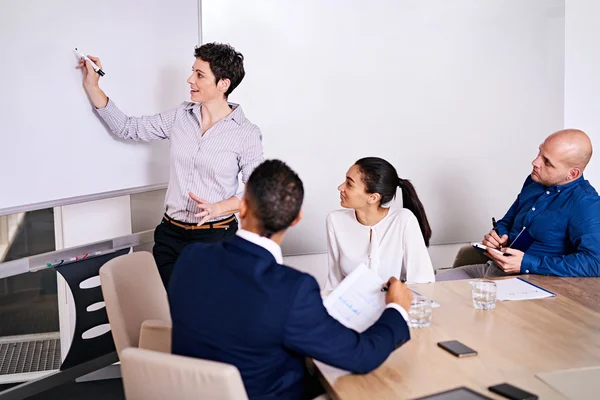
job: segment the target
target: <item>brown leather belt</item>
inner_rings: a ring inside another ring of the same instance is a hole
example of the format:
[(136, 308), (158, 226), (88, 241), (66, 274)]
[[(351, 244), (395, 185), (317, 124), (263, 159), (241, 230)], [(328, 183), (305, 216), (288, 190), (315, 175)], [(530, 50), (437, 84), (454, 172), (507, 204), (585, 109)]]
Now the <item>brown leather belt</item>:
[(183, 223), (175, 220), (164, 214), (163, 219), (173, 225), (181, 228), (186, 230), (213, 229), (227, 229), (230, 227), (230, 223), (236, 220), (235, 215), (227, 219), (213, 222), (208, 222), (202, 225), (198, 225), (191, 223)]

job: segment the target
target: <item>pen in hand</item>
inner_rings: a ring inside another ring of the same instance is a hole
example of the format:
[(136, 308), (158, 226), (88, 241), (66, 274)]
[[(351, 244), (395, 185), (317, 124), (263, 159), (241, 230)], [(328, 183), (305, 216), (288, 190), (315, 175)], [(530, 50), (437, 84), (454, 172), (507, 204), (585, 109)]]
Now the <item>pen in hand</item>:
[[(387, 292), (389, 290), (389, 286), (387, 285), (385, 285), (385, 286), (381, 288), (381, 292)], [(406, 281), (406, 279), (400, 279), (401, 283), (405, 283)]]
[[(498, 225), (496, 220), (493, 216), (492, 218), (492, 222), (493, 230), (494, 231), (500, 236), (498, 232)], [(503, 246), (499, 245), (498, 249), (501, 249), (502, 247)]]

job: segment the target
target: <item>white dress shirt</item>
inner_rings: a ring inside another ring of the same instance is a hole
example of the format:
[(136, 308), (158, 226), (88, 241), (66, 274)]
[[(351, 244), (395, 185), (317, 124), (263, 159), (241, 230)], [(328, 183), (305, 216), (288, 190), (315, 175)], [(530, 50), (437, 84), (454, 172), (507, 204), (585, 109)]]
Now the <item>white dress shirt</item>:
[(410, 210), (404, 208), (396, 210), (390, 209), (387, 216), (374, 226), (366, 226), (357, 221), (354, 209), (346, 209), (334, 211), (327, 216), (327, 229), (329, 266), (328, 287), (333, 289), (349, 274), (361, 264), (365, 264), (376, 273), (382, 280), (386, 280), (393, 276), (411, 283), (433, 282), (435, 280), (433, 268), (417, 219)]
[(283, 264), (283, 260), (281, 248), (277, 243), (272, 240), (241, 228), (237, 230), (236, 235), (269, 251), (273, 256), (278, 264)]
[[(262, 247), (271, 253), (275, 259), (278, 264), (283, 264), (283, 260), (281, 248), (278, 244), (270, 239), (261, 236), (255, 233), (242, 229), (238, 229), (236, 235), (250, 242)], [(407, 312), (403, 307), (395, 303), (391, 303), (386, 306), (386, 308), (392, 308), (398, 311), (407, 322), (408, 320), (408, 316)]]

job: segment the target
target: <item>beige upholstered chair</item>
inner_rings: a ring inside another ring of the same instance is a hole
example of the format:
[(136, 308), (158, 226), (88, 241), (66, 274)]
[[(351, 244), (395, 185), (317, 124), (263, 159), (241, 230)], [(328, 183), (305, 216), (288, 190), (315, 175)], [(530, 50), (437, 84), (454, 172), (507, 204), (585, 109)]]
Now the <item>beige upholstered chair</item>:
[(474, 248), (470, 244), (464, 246), (460, 248), (455, 258), (452, 268), (455, 268), (468, 265), (483, 264), (490, 260), (480, 253)]
[(147, 320), (142, 323), (140, 334), (138, 347), (144, 349), (170, 353), (171, 351), (172, 323), (158, 320)]
[(203, 399), (226, 400), (243, 400), (248, 398), (238, 369), (231, 365), (210, 361), (136, 348), (127, 348), (120, 352), (122, 378), (127, 400), (162, 400), (166, 399), (189, 400)]
[(170, 352), (171, 346), (170, 333), (171, 319), (166, 291), (160, 277), (152, 254), (143, 251), (117, 257), (107, 262), (99, 271), (103, 295), (115, 345), (120, 357), (124, 348), (142, 346), (159, 351)]

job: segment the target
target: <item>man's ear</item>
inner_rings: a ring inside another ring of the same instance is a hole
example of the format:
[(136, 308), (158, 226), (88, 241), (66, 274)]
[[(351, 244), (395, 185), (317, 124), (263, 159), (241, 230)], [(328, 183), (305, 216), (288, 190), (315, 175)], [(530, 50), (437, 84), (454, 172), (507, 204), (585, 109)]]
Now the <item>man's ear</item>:
[(240, 202), (239, 210), (239, 214), (240, 218), (246, 218), (246, 216), (248, 212), (248, 204), (247, 204), (245, 196), (243, 196)]
[(567, 179), (572, 181), (578, 179), (582, 174), (581, 170), (578, 168), (572, 168), (569, 172), (568, 178)]
[(292, 227), (299, 223), (302, 219), (303, 216), (302, 211), (303, 210), (300, 210), (296, 218), (291, 222), (290, 227)]

